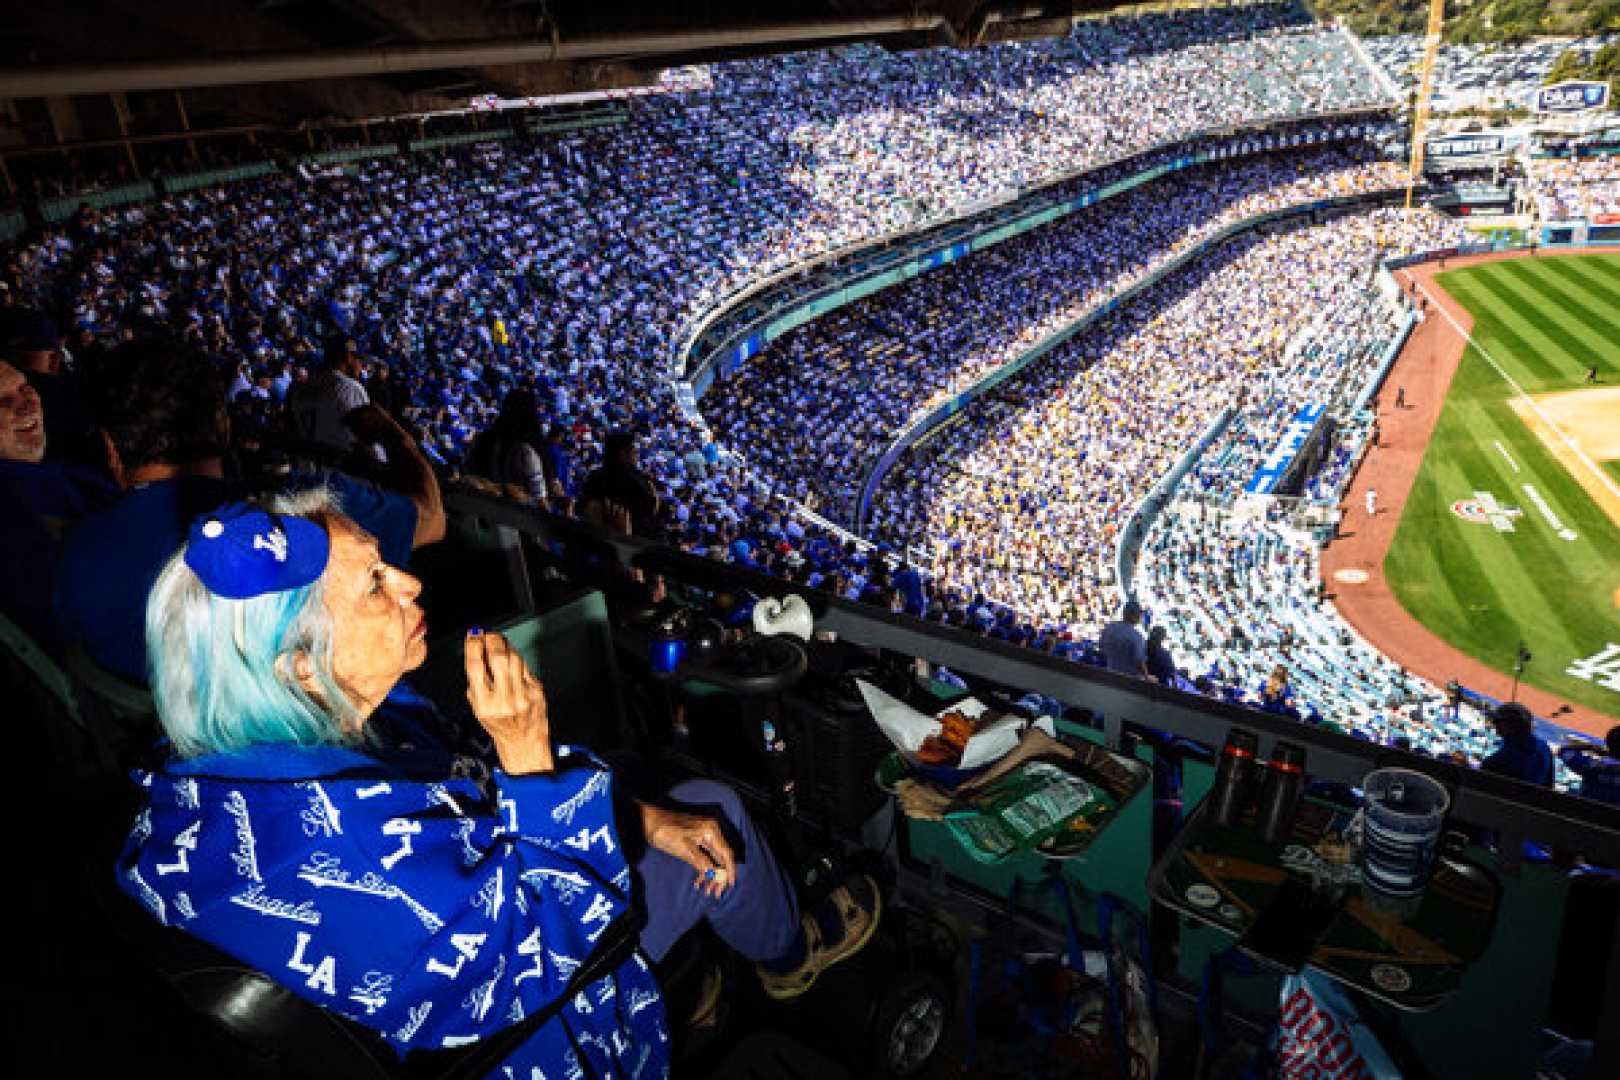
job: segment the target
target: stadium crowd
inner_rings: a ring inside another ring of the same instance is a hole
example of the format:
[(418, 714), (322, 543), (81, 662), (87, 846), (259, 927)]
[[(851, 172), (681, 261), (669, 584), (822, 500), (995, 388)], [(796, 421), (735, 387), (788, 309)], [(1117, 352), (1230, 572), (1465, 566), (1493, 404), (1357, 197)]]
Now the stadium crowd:
[[(1251, 35), (1300, 22), (1297, 12), (1283, 6), (1089, 24), (1064, 40), (960, 54), (939, 50), (893, 57), (864, 47), (719, 66), (711, 90), (637, 99), (627, 124), (364, 162), (349, 176), (312, 179), (282, 175), (77, 217), (15, 249), (6, 267), (7, 302), (32, 305), (65, 327), (65, 366), (92, 382), (96, 355), (123, 339), (163, 331), (206, 353), (227, 373), (236, 441), (276, 468), (270, 435), (283, 429), (348, 452), (359, 441), (338, 418), (369, 399), (439, 465), (460, 465), (515, 389), (533, 391), (544, 450), (481, 469), (566, 510), (615, 429), (641, 432), (640, 464), (676, 514), (709, 519), (685, 544), (781, 571), (792, 553), (852, 594), (869, 578), (845, 539), (780, 516), (770, 480), (726, 463), (701, 425), (680, 409), (663, 376), (685, 326), (742, 283), (890, 226), (896, 201), (962, 203), (1030, 179), (1032, 170), (1063, 172), (1212, 125), (1292, 111), (1302, 90), (1266, 98), (1278, 56), (1314, 51), (1323, 58), (1320, 108), (1363, 105), (1379, 93), (1337, 33), (1306, 25), (1267, 39)], [(86, 446), (84, 416), (65, 393), (46, 413), (54, 456)], [(1098, 100), (1149, 120), (1092, 126), (1092, 138), (1063, 142), (1041, 133), (1083, 115), (1096, 120)], [(897, 172), (837, 172), (884, 117), (879, 144)], [(1200, 105), (1174, 92), (1181, 83), (1220, 85), (1239, 79), (1252, 90)], [(1047, 99), (1068, 102), (1062, 115), (1035, 106)]]
[[(840, 247), (1221, 124), (1370, 105), (1382, 94), (1340, 32), (1300, 26), (1291, 6), (1089, 23), (1059, 42), (896, 55), (862, 47), (719, 66), (710, 87), (635, 100), (626, 124), (368, 161), (342, 177), (277, 176), (77, 218), (16, 248), (5, 266), (7, 328), (0, 342), (40, 388), (6, 400), (28, 439), (43, 417), (53, 475), (5, 481), (52, 524), (6, 544), (39, 556), (14, 563), (47, 643), (86, 635), (52, 591), (88, 610), (120, 564), (105, 541), (221, 497), (235, 472), (288, 475), (275, 435), (289, 433), (386, 467), (401, 495), (372, 497), (373, 530), (398, 562), (445, 528), (432, 466), (461, 468), (567, 513), (608, 497), (626, 505), (629, 528), (817, 587), (1081, 656), (1110, 603), (1105, 558), (1118, 520), (1244, 375), (1275, 359), (1302, 310), (1333, 298), (1341, 267), (1369, 261), (1374, 241), (1404, 248), (1438, 243), (1443, 229), (1371, 219), (1238, 243), (1236, 256), (1187, 272), (1073, 343), (897, 472), (878, 507), (884, 537), (933, 553), (927, 566), (900, 565), (793, 507), (812, 495), (846, 513), (850, 478), (865, 451), (908, 414), (1001, 362), (1096, 300), (1231, 221), (1283, 205), (1385, 185), (1395, 168), (1355, 149), (1303, 150), (1272, 161), (1227, 162), (1137, 193), (805, 331), (720, 390), (708, 413), (746, 463), (722, 451), (704, 420), (681, 407), (666, 378), (691, 325), (747, 283)], [(894, 342), (893, 377), (847, 395), (829, 388), (820, 423), (857, 418), (849, 441), (819, 455), (769, 443), (771, 410), (805, 405), (769, 373), (780, 355), (807, 359), (857, 331)], [(168, 335), (224, 373), (231, 440), (223, 446), (205, 403), (188, 405), (196, 446), (171, 431), (143, 431), (131, 409), (180, 390), (153, 354)], [(84, 641), (111, 669), (138, 681), (144, 668), (109, 626), (109, 642)], [(945, 318), (945, 296), (960, 288), (979, 318)], [(145, 562), (174, 538), (172, 521), (143, 537)], [(1030, 276), (1037, 264), (1066, 271), (1061, 290)], [(112, 507), (123, 532), (80, 528)]]
[(1412, 218), (1378, 210), (1307, 228), (1238, 239), (1221, 254), (1158, 283), (1125, 310), (1065, 343), (1037, 367), (966, 410), (962, 419), (901, 460), (875, 499), (873, 523), (890, 541), (929, 549), (935, 578), (944, 589), (1003, 607), (1020, 640), (1095, 635), (1118, 607), (1112, 569), (1118, 529), (1151, 487), (1196, 440), (1223, 406), (1240, 403), (1262, 373), (1271, 371), (1311, 314), (1340, 296), (1350, 278), (1366, 273), (1379, 249), (1418, 250), (1457, 242), (1459, 226), (1429, 212)]
[(1539, 218), (1549, 221), (1620, 214), (1620, 154), (1594, 157), (1535, 159), (1527, 176)]
[(890, 439), (913, 417), (1008, 361), (1225, 227), (1257, 215), (1307, 202), (1399, 186), (1401, 167), (1378, 159), (1370, 146), (1357, 143), (1212, 164), (1170, 176), (1075, 213), (1050, 227), (1029, 233), (823, 317), (785, 336), (713, 389), (701, 405), (714, 426), (727, 430), (729, 447), (785, 485), (798, 502), (816, 501), (834, 520), (852, 522), (863, 475)]

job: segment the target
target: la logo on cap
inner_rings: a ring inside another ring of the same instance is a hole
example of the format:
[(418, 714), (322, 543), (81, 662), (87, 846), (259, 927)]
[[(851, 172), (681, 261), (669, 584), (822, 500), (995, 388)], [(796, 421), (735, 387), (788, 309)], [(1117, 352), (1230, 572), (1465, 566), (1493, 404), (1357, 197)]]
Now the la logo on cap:
[(287, 557), (288, 541), (284, 532), (279, 529), (274, 529), (267, 534), (255, 534), (253, 538), (253, 546), (255, 550), (268, 550), (278, 562), (285, 562)]

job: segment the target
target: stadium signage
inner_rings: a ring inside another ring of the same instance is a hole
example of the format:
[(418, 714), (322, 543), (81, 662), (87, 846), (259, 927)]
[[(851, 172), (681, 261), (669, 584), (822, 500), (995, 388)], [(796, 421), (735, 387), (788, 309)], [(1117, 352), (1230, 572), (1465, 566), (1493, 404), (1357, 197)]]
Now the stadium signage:
[(1452, 512), (1463, 521), (1473, 524), (1489, 524), (1499, 532), (1515, 532), (1512, 520), (1524, 516), (1521, 508), (1499, 504), (1492, 493), (1475, 491), (1472, 498), (1454, 502), (1451, 507)]
[(1280, 439), (1246, 486), (1245, 493), (1255, 495), (1269, 495), (1281, 481), (1294, 459), (1305, 445), (1325, 411), (1325, 406), (1319, 403), (1308, 403), (1300, 408), (1285, 429)]
[(1601, 110), (1608, 105), (1609, 88), (1606, 82), (1567, 81), (1535, 90), (1531, 97), (1531, 108), (1533, 112), (1569, 114)]
[(1500, 154), (1504, 150), (1505, 141), (1502, 135), (1466, 135), (1434, 140), (1427, 144), (1426, 154), (1436, 157), (1453, 157)]

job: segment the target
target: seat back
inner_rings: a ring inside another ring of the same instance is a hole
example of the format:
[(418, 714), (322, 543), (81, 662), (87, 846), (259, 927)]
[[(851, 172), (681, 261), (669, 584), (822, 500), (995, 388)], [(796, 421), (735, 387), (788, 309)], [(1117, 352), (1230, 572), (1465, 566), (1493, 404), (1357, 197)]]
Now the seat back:
[(385, 1080), (406, 1075), (398, 1059), (376, 1033), (304, 999), (256, 970), (199, 938), (163, 924), (117, 887), (111, 867), (100, 862), (87, 868), (87, 885), (115, 933), (142, 963), (156, 971), (188, 1008), (228, 1035), (232, 1045), (241, 1051), (243, 1067), (265, 1075), (296, 1077), (342, 1076), (356, 1080)]
[[(629, 744), (629, 732), (605, 598), (599, 590), (583, 590), (537, 614), (515, 618), (496, 627), (523, 656), (544, 686), (553, 742), (580, 745), (601, 753), (622, 749)], [(459, 640), (439, 646), (410, 682), (449, 712), (464, 711), (466, 684), (464, 654)]]
[(75, 787), (78, 781), (106, 773), (105, 764), (97, 760), (88, 725), (72, 680), (41, 646), (11, 620), (0, 613), (0, 691), (4, 692), (7, 712), (39, 726), (35, 729), (17, 732), (26, 745), (35, 745), (34, 733), (37, 729), (48, 764), (39, 775), (50, 783)]
[(69, 647), (63, 658), (63, 666), (75, 684), (84, 690), (81, 699), (85, 727), (100, 759), (109, 771), (121, 774), (133, 766), (147, 763), (161, 734), (153, 698), (147, 689), (130, 683), (102, 667), (80, 646), (76, 644)]
[(638, 947), (643, 920), (625, 914), (610, 924), (557, 999), (504, 1030), (466, 1046), (443, 1049), (418, 1049), (401, 1059), (377, 1032), (302, 998), (268, 976), (200, 938), (158, 922), (143, 906), (120, 890), (107, 862), (97, 859), (87, 864), (85, 888), (96, 900), (113, 932), (148, 966), (157, 972), (188, 1008), (230, 1037), (231, 1044), (242, 1052), (243, 1065), (257, 1073), (278, 1078), (339, 1076), (349, 1080), (470, 1080), (488, 1076), (575, 996), (628, 961)]

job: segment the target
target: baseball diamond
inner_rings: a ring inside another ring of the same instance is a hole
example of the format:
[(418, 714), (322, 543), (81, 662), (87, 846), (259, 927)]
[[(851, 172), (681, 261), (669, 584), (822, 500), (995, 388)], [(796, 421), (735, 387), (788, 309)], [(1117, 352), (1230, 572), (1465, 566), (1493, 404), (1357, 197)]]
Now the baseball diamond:
[[(1427, 674), (1508, 693), (1520, 642), (1532, 655), (1521, 676), (1534, 707), (1549, 714), (1573, 707), (1562, 721), (1600, 733), (1620, 712), (1620, 693), (1602, 660), (1620, 631), (1620, 493), (1616, 470), (1620, 440), (1620, 261), (1608, 255), (1486, 257), (1437, 275), (1428, 266), (1408, 272), (1433, 299), (1429, 317), (1400, 361), (1408, 387), (1423, 368), (1441, 398), (1431, 435), (1415, 417), (1404, 431), (1396, 421), (1389, 448), (1374, 454), (1357, 482), (1385, 492), (1393, 482), (1378, 477), (1380, 471), (1415, 469), (1409, 492), (1395, 506), (1400, 519), (1381, 565), (1388, 589), (1402, 609), (1450, 647), (1491, 671), (1484, 672), (1430, 647), (1425, 635), (1411, 636), (1368, 608), (1366, 594), (1345, 598), (1340, 608), (1383, 649)], [(1336, 544), (1336, 558), (1376, 558), (1377, 536), (1364, 535)]]

